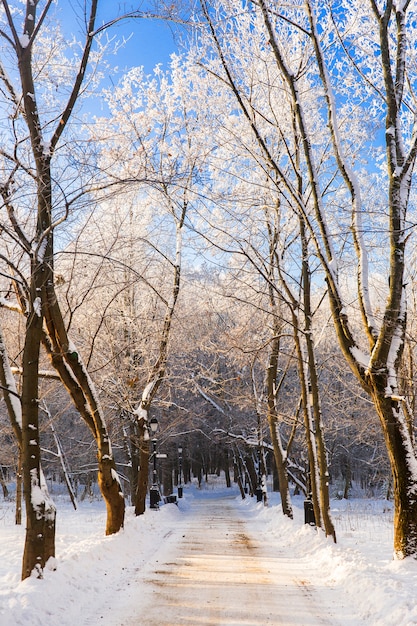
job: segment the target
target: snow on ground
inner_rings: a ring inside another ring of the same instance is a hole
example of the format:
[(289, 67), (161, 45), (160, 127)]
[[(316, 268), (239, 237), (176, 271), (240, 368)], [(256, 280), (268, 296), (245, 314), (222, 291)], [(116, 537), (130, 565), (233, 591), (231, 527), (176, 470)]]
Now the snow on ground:
[[(193, 514), (193, 504), (196, 498), (210, 498), (224, 494), (224, 487), (214, 488), (215, 478), (209, 479), (209, 483), (199, 490), (194, 486), (184, 489), (184, 497), (178, 505), (162, 505), (159, 511), (147, 510), (144, 516), (136, 518), (128, 507), (124, 531), (115, 536), (104, 537), (105, 509), (101, 501), (82, 502), (75, 512), (65, 496), (54, 497), (58, 509), (56, 553), (56, 571), (46, 570), (43, 581), (32, 577), (20, 583), (21, 560), (24, 538), (24, 526), (14, 526), (14, 507), (12, 502), (0, 502), (0, 626), (123, 626), (123, 615), (132, 614), (148, 591), (146, 578), (141, 572), (162, 560), (168, 545), (175, 541), (175, 534)], [(417, 564), (415, 560), (396, 561), (392, 560), (392, 504), (385, 501), (371, 500), (332, 500), (332, 516), (336, 526), (338, 544), (334, 544), (304, 522), (303, 498), (293, 498), (295, 513), (293, 522), (282, 515), (277, 495), (272, 494), (269, 508), (249, 498), (243, 501), (235, 490), (235, 498), (233, 502), (245, 524), (247, 532), (259, 537), (268, 532), (285, 553), (301, 558), (306, 564), (306, 575), (319, 599), (332, 601), (340, 595), (351, 610), (350, 618), (338, 615), (339, 624), (352, 624), (352, 614), (357, 616), (357, 622), (374, 626), (409, 626), (417, 624), (417, 604), (415, 598), (417, 583)], [(132, 584), (137, 588), (132, 596), (124, 593)], [(128, 597), (131, 607), (125, 606)]]

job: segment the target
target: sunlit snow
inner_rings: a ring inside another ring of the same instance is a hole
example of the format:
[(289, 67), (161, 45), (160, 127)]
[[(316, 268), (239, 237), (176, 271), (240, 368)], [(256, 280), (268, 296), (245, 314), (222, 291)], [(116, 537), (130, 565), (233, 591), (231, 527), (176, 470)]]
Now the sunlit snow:
[[(202, 488), (186, 485), (179, 504), (162, 505), (159, 511), (147, 510), (144, 516), (134, 517), (132, 508), (128, 507), (125, 529), (117, 535), (105, 537), (105, 507), (99, 498), (80, 503), (78, 510), (74, 511), (68, 497), (51, 490), (57, 505), (57, 542), (56, 559), (47, 567), (43, 581), (32, 577), (20, 583), (21, 561), (24, 539), (24, 526), (14, 526), (14, 504), (10, 501), (0, 502), (0, 626), (18, 625), (33, 626), (48, 624), (87, 626), (99, 625), (147, 624), (147, 616), (142, 614), (141, 598), (150, 594), (150, 571), (157, 571), (166, 554), (182, 539), (190, 522), (197, 499), (206, 498), (209, 507), (211, 498), (229, 494), (247, 535), (260, 539), (270, 537), (278, 548), (284, 573), (286, 559), (301, 560), (303, 568), (303, 576), (319, 606), (349, 606), (349, 611), (340, 609), (340, 614), (334, 614), (338, 624), (353, 626), (368, 624), (375, 626), (410, 626), (417, 623), (417, 605), (415, 601), (415, 591), (417, 584), (417, 562), (413, 560), (394, 561), (392, 557), (392, 503), (382, 500), (332, 500), (331, 507), (339, 544), (335, 545), (304, 522), (303, 497), (294, 498), (294, 522), (282, 516), (278, 494), (270, 494), (271, 502), (267, 509), (253, 497), (242, 501), (235, 488), (227, 490), (213, 477), (209, 477), (209, 484), (203, 483)], [(169, 624), (169, 613), (157, 613), (161, 624)], [(181, 594), (195, 594), (192, 585), (181, 589)], [(270, 563), (262, 563), (258, 566), (270, 567)], [(323, 615), (324, 623), (328, 623), (328, 617)]]

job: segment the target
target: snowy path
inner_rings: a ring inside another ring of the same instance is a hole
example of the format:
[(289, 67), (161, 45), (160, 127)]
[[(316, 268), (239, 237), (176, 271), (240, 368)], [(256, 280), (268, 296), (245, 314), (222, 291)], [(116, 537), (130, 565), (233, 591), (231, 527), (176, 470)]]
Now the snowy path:
[(396, 561), (392, 560), (392, 511), (385, 501), (333, 501), (332, 508), (339, 542), (336, 546), (304, 524), (303, 497), (293, 497), (294, 520), (283, 517), (277, 494), (270, 493), (270, 507), (264, 507), (252, 498), (240, 499), (237, 488), (214, 487), (214, 477), (202, 490), (190, 484), (178, 505), (163, 506), (159, 512), (147, 510), (143, 516), (135, 517), (132, 506), (127, 509), (124, 531), (108, 537), (104, 535), (106, 513), (103, 501), (82, 502), (75, 512), (67, 498), (58, 499), (57, 549), (56, 570), (46, 569), (43, 581), (33, 576), (20, 583), (21, 559), (24, 542), (24, 526), (14, 525), (14, 504), (0, 501), (0, 626), (230, 626), (263, 626), (268, 624), (294, 626), (417, 626), (415, 591), (417, 584), (417, 564), (415, 560)]
[[(191, 512), (166, 539), (160, 555), (156, 552), (153, 559), (141, 571), (137, 583), (141, 591), (137, 594), (135, 613), (115, 626), (261, 626), (268, 624), (300, 626), (335, 626), (340, 623), (336, 616), (341, 609), (340, 605), (331, 607), (323, 605), (319, 592), (306, 577), (305, 564), (284, 554), (266, 537), (256, 537), (248, 529), (232, 499), (225, 498), (213, 499), (194, 500)], [(135, 582), (131, 581), (130, 592), (134, 593)], [(325, 593), (327, 602), (329, 590)]]

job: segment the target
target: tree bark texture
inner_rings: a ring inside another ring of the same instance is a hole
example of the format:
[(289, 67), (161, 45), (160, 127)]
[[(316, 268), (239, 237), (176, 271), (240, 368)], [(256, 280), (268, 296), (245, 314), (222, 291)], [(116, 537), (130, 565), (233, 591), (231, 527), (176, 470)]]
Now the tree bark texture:
[(304, 221), (301, 217), (299, 221), (302, 250), (302, 274), (304, 313), (304, 335), (306, 344), (310, 389), (312, 404), (310, 408), (313, 413), (315, 432), (315, 440), (317, 449), (320, 507), (321, 515), (326, 536), (332, 536), (336, 543), (336, 531), (330, 515), (329, 472), (322, 420), (316, 360), (313, 339), (311, 295), (311, 274), (308, 259), (308, 245)]
[(369, 380), (372, 387), (371, 394), (379, 416), (391, 467), (393, 482), (394, 508), (394, 552), (397, 558), (404, 558), (408, 556), (417, 557), (417, 476), (415, 470), (415, 455), (406, 420), (401, 407), (402, 400), (398, 400), (385, 397), (386, 377), (380, 374), (371, 374)]
[(141, 429), (141, 434), (139, 438), (139, 470), (137, 478), (137, 486), (135, 502), (135, 515), (140, 515), (144, 513), (146, 508), (146, 497), (148, 488), (149, 474), (150, 441), (144, 439), (144, 432), (142, 427)]
[(43, 329), (43, 319), (40, 302), (40, 294), (42, 290), (43, 267), (35, 262), (32, 271), (32, 297), (31, 308), (27, 321), (22, 367), (23, 373), (21, 401), (22, 409), (22, 457), (24, 496), (26, 511), (26, 534), (22, 566), (22, 579), (29, 577), (33, 570), (37, 571), (38, 577), (42, 577), (42, 573), (48, 559), (55, 556), (55, 524), (56, 510), (45, 489), (42, 480), (39, 426), (39, 390), (38, 379), (40, 347)]

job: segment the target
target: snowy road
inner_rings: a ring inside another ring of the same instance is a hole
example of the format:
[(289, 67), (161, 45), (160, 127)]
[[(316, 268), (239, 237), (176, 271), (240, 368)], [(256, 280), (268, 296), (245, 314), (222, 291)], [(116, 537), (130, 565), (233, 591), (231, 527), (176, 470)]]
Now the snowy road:
[[(184, 516), (184, 521), (167, 537), (160, 555), (156, 551), (154, 560), (148, 562), (138, 581), (141, 592), (137, 597), (135, 614), (116, 626), (261, 626), (268, 624), (300, 626), (338, 626), (341, 606), (323, 606), (321, 591), (310, 583), (304, 563), (285, 555), (266, 536), (258, 537), (250, 533), (233, 500), (225, 498), (194, 500), (191, 515)], [(329, 589), (325, 595), (328, 604)]]
[(202, 490), (193, 485), (188, 486), (178, 507), (171, 504), (135, 517), (133, 507), (127, 508), (124, 531), (110, 536), (104, 536), (106, 513), (103, 501), (81, 502), (76, 512), (68, 499), (60, 500), (57, 530), (57, 569), (46, 568), (41, 582), (35, 576), (20, 582), (21, 561), (25, 528), (14, 524), (14, 502), (0, 501), (0, 626), (208, 626), (263, 626), (269, 624), (295, 626), (417, 626), (417, 606), (414, 593), (417, 586), (417, 565), (415, 560), (397, 561), (392, 560), (392, 517), (386, 501), (333, 501), (332, 508), (339, 541), (337, 545), (304, 524), (304, 497), (293, 497), (294, 521), (283, 516), (277, 494), (270, 493), (270, 507), (264, 507), (252, 498), (241, 499), (237, 490), (215, 485), (214, 477)]

